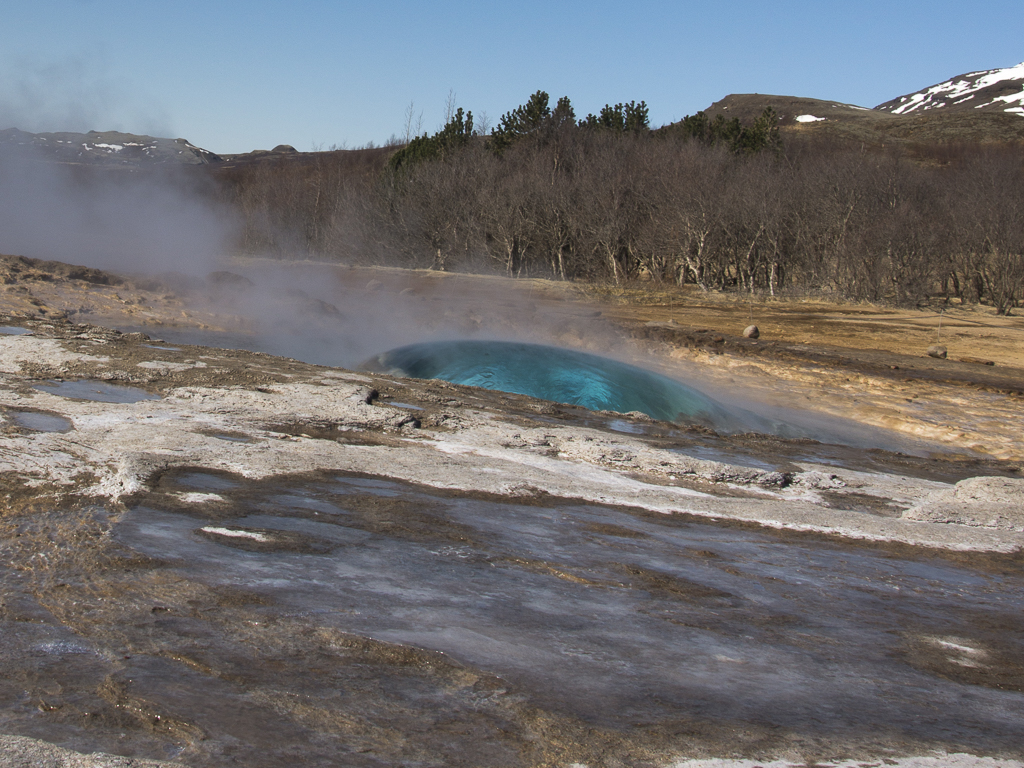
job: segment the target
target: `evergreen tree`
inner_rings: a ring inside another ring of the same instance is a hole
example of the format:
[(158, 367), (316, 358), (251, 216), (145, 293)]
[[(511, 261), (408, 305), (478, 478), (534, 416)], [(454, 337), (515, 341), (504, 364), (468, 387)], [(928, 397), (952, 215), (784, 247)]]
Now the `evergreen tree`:
[(580, 127), (585, 127), (589, 129), (606, 129), (621, 133), (641, 133), (649, 130), (649, 112), (646, 103), (642, 100), (638, 105), (634, 100), (626, 104), (605, 105), (601, 110), (599, 115), (588, 114), (587, 118), (580, 122)]
[(503, 115), (498, 126), (493, 129), (489, 144), (490, 148), (499, 155), (519, 139), (539, 130), (546, 119), (550, 117), (551, 111), (548, 105), (549, 96), (546, 92), (537, 90), (526, 103)]
[(497, 127), (492, 131), (488, 145), (490, 149), (499, 155), (515, 143), (528, 137), (542, 143), (548, 140), (558, 131), (576, 126), (575, 112), (568, 97), (560, 97), (553, 111), (549, 106), (549, 95), (543, 91), (536, 91), (526, 103), (503, 115)]
[(458, 149), (468, 144), (473, 135), (473, 121), (472, 112), (466, 112), (460, 107), (445, 126), (431, 137), (426, 134), (415, 138), (404, 147), (393, 154), (389, 160), (389, 167), (395, 171), (424, 161), (444, 158)]
[(755, 154), (766, 150), (778, 155), (782, 148), (778, 125), (779, 119), (773, 108), (767, 107), (751, 126), (743, 126), (738, 118), (726, 119), (721, 113), (712, 120), (702, 111), (691, 116), (687, 116), (669, 128), (669, 132), (689, 138), (710, 146), (720, 144), (727, 146), (733, 152), (739, 154)]
[(752, 148), (751, 152), (758, 152), (764, 150), (770, 151), (777, 155), (781, 153), (782, 146), (779, 130), (779, 117), (773, 108), (768, 106), (749, 129), (748, 143)]

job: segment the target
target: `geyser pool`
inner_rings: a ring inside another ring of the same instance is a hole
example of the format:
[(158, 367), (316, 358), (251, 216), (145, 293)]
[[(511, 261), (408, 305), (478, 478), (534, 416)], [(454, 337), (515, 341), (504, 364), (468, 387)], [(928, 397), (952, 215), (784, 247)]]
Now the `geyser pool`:
[(641, 412), (657, 420), (706, 425), (720, 431), (732, 432), (750, 429), (777, 432), (776, 426), (750, 413), (729, 409), (698, 390), (665, 376), (614, 360), (573, 350), (543, 345), (514, 342), (467, 340), (421, 343), (400, 347), (381, 354), (363, 366), (414, 378), (439, 379), (453, 383), (524, 395), (599, 411)]

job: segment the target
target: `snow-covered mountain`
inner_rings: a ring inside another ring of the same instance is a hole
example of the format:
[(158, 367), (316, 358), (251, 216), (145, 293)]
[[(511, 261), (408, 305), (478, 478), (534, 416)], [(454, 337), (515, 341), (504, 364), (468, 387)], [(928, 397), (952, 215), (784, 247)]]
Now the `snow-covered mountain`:
[(967, 73), (914, 93), (902, 96), (877, 106), (875, 109), (901, 115), (930, 110), (957, 111), (973, 110), (998, 111), (1024, 116), (1024, 62), (1013, 67)]
[(39, 158), (74, 164), (138, 166), (169, 164), (203, 164), (219, 161), (218, 156), (183, 139), (172, 139), (122, 133), (113, 131), (103, 132), (74, 133), (68, 132), (34, 134), (12, 128), (0, 131), (0, 150), (14, 150), (29, 151)]

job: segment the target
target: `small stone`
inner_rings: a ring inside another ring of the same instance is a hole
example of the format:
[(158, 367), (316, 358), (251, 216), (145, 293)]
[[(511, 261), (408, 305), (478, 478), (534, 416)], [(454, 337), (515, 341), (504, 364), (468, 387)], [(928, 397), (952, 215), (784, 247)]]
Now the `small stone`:
[(939, 345), (932, 345), (927, 350), (927, 355), (933, 358), (944, 359), (947, 357), (947, 351), (946, 347)]
[(744, 329), (742, 334), (745, 338), (754, 339), (758, 339), (760, 334), (757, 325), (749, 325)]
[(720, 335), (715, 335), (712, 339), (713, 344), (714, 343), (723, 343), (725, 340), (724, 336)]

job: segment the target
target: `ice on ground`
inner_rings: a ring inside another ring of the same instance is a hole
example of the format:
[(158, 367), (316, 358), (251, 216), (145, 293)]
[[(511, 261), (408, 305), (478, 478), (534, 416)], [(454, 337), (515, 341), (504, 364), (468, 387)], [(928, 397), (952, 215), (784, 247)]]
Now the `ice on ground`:
[(188, 503), (196, 503), (217, 502), (224, 501), (223, 497), (217, 494), (213, 493), (187, 492), (188, 493), (179, 494), (178, 498), (182, 501)]
[(200, 529), (202, 532), (231, 537), (246, 538), (260, 542), (265, 542), (269, 541), (269, 537), (261, 533), (250, 531), (235, 530), (226, 528), (210, 526), (206, 526)]

